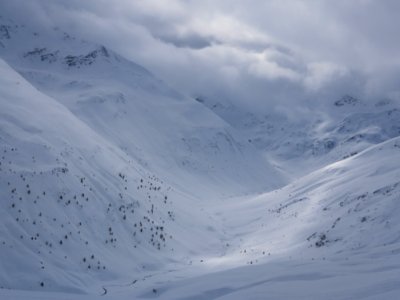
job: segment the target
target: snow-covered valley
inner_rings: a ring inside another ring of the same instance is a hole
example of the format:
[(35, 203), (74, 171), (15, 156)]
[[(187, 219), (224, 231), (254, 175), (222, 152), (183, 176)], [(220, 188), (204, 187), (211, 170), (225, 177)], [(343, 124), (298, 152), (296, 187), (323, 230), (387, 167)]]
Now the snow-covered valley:
[(173, 89), (145, 69), (103, 46), (82, 40), (56, 28), (38, 32), (3, 16), (0, 24), (0, 299), (266, 299), (397, 299), (400, 294), (400, 108), (396, 102), (378, 100), (372, 104), (346, 95), (327, 106), (316, 107), (313, 118), (306, 119), (289, 117), (281, 112), (246, 112), (230, 104), (190, 98)]

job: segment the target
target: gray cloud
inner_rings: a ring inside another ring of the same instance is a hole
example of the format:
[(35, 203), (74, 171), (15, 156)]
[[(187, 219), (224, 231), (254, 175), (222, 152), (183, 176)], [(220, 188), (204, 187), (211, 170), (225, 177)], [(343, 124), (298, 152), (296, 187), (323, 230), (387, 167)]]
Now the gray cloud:
[(166, 43), (169, 43), (179, 48), (185, 48), (200, 49), (212, 46), (213, 43), (218, 43), (211, 37), (205, 37), (200, 35), (196, 33), (182, 35), (178, 35), (174, 32), (166, 34), (153, 33), (154, 37), (159, 39)]
[(105, 44), (127, 57), (144, 66), (176, 88), (190, 95), (199, 95), (226, 100), (242, 105), (261, 107), (286, 104), (331, 101), (346, 93), (367, 99), (389, 97), (400, 100), (399, 76), (400, 72), (400, 40), (397, 36), (397, 31), (400, 26), (400, 2), (395, 0), (357, 0), (351, 1), (307, 0), (250, 0), (246, 1), (232, 0), (174, 0), (164, 1), (150, 0), (142, 1), (118, 0), (110, 2), (105, 0), (67, 1), (55, 0), (9, 1), (1, 0), (2, 11), (11, 15), (16, 14), (23, 19), (38, 23), (45, 27), (57, 25), (77, 35)]

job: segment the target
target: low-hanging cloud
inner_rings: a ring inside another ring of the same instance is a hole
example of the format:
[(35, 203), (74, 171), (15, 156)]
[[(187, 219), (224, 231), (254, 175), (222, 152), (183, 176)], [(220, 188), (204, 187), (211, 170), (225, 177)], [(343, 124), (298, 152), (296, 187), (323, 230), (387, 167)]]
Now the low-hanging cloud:
[(395, 0), (314, 1), (298, 0), (251, 0), (247, 1), (231, 0), (174, 0), (164, 1), (150, 0), (142, 1), (120, 0), (111, 1), (101, 0), (71, 1), (51, 0), (12, 1), (0, 0), (1, 9), (5, 14), (14, 15), (45, 27), (58, 26), (84, 38), (102, 43), (147, 68), (176, 88), (191, 96), (201, 95), (217, 100), (228, 101), (241, 105), (261, 107), (278, 104), (297, 103), (302, 104), (305, 99), (317, 102), (330, 101), (347, 94), (367, 99), (378, 99), (387, 97), (400, 100), (400, 40), (397, 36), (397, 30), (400, 26), (400, 2)]

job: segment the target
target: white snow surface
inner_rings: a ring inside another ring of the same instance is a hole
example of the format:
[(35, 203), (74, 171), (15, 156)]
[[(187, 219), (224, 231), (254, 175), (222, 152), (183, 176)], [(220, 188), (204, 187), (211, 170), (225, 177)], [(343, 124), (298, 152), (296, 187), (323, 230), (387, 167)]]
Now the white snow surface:
[(125, 59), (112, 51), (102, 46), (77, 39), (58, 29), (50, 30), (38, 33), (33, 30), (9, 21), (8, 30), (10, 38), (2, 40), (4, 46), (0, 53), (7, 62), (41, 92), (51, 97), (67, 108), (94, 131), (122, 150), (139, 164), (165, 178), (181, 189), (193, 193), (195, 188), (204, 195), (218, 191), (225, 196), (227, 192), (241, 193), (268, 190), (280, 186), (285, 182), (283, 178), (254, 147), (228, 124), (208, 109), (191, 98), (186, 97), (173, 90), (142, 67)]
[(274, 111), (266, 115), (247, 114), (232, 107), (194, 100), (175, 91), (144, 69), (104, 47), (72, 37), (58, 28), (39, 32), (1, 17), (0, 31), (0, 299), (215, 299), (400, 299), (400, 137), (399, 108), (391, 102), (363, 103), (349, 96), (341, 98), (330, 107), (318, 108), (313, 119), (294, 119)]

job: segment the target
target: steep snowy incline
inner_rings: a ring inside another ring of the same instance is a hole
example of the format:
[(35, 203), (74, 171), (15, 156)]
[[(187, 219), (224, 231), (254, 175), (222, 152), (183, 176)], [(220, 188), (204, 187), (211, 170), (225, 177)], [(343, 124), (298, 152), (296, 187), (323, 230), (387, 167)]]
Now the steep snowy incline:
[(100, 135), (117, 146), (145, 168), (160, 175), (189, 193), (202, 194), (205, 198), (216, 193), (225, 196), (240, 193), (265, 191), (283, 185), (284, 179), (251, 144), (240, 136), (233, 128), (209, 110), (192, 99), (184, 97), (164, 84), (143, 68), (129, 61), (102, 46), (79, 40), (58, 29), (36, 32), (32, 29), (3, 20), (2, 30), (7, 30), (7, 36), (1, 39), (3, 46), (0, 50), (0, 55), (15, 69), (37, 88), (66, 106), (70, 111)]
[[(341, 257), (354, 255), (381, 256), (392, 253), (392, 250), (400, 249), (400, 221), (397, 217), (400, 212), (399, 198), (400, 194), (400, 138), (395, 138), (369, 148), (355, 156), (330, 165), (297, 180), (285, 187), (250, 200), (238, 200), (232, 211), (228, 211), (229, 203), (225, 202), (219, 214), (225, 217), (227, 223), (233, 222), (232, 228), (239, 228), (238, 235), (243, 234), (244, 241), (240, 247), (252, 247), (254, 254), (264, 252), (278, 255), (295, 252), (297, 257)], [(245, 219), (236, 224), (234, 218), (227, 217), (240, 211), (244, 215), (252, 217), (252, 223)], [(263, 235), (269, 239), (262, 239)]]
[(100, 293), (103, 282), (115, 280), (127, 280), (161, 270), (170, 264), (178, 265), (185, 263), (189, 254), (200, 253), (204, 251), (220, 251), (221, 243), (203, 224), (208, 217), (202, 214), (198, 206), (199, 200), (176, 190), (158, 176), (145, 170), (117, 147), (107, 141), (55, 100), (40, 93), (0, 59), (0, 196), (2, 200), (0, 204), (0, 276), (1, 288), (14, 289)]

